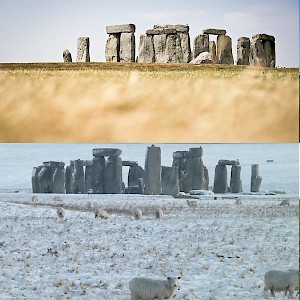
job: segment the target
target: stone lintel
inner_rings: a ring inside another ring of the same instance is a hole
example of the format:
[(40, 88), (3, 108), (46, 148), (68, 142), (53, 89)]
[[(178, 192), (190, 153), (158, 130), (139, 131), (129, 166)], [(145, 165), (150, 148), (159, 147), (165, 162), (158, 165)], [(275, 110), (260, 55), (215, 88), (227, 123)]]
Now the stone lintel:
[(208, 28), (210, 29), (205, 29), (201, 32), (204, 34), (220, 35), (224, 35), (226, 34), (226, 30), (222, 29), (218, 29)]
[(166, 25), (154, 25), (153, 29), (171, 29), (175, 30), (174, 29), (178, 32), (184, 33), (188, 33), (189, 31), (189, 26), (187, 25), (182, 24), (178, 24), (172, 25), (168, 24)]
[(115, 25), (107, 26), (106, 29), (107, 34), (122, 33), (134, 33), (135, 31), (135, 25), (133, 24), (124, 24), (120, 25)]
[(275, 37), (270, 35), (264, 34), (257, 34), (253, 36), (252, 35), (252, 39), (258, 39), (266, 41), (271, 41), (275, 42)]

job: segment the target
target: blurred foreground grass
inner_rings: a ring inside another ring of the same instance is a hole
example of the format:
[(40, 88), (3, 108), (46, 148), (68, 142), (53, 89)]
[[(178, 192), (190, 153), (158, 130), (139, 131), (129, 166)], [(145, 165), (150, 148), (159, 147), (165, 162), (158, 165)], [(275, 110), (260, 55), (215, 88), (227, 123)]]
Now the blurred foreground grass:
[(0, 142), (299, 142), (298, 128), (298, 69), (270, 69), (252, 67), (213, 65), (165, 64), (77, 63), (39, 63), (35, 64), (0, 64)]

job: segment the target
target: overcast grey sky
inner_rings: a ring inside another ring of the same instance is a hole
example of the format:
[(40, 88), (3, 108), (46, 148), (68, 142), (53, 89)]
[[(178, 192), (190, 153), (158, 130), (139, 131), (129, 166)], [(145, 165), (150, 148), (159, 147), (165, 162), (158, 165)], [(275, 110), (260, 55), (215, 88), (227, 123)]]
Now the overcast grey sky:
[(0, 62), (61, 62), (63, 49), (68, 49), (72, 54), (73, 60), (76, 60), (76, 52), (77, 38), (81, 36), (90, 36), (91, 61), (105, 61), (104, 51), (107, 35), (105, 29), (107, 25), (134, 23), (136, 27), (136, 43), (138, 48), (139, 36), (155, 24), (188, 24), (190, 28), (191, 44), (195, 36), (200, 33), (206, 28), (219, 28), (226, 29), (233, 42), (233, 53), (236, 58), (236, 47), (237, 39), (242, 36), (251, 36), (258, 33), (267, 33), (275, 36), (276, 42), (277, 65), (281, 67), (298, 67), (299, 46), (298, 41), (298, 0), (253, 0), (249, 1), (239, 0), (213, 0), (209, 1), (195, 0), (151, 0), (147, 1), (137, 0), (115, 0), (111, 1), (81, 0), (0, 0), (0, 35), (1, 39), (0, 52)]

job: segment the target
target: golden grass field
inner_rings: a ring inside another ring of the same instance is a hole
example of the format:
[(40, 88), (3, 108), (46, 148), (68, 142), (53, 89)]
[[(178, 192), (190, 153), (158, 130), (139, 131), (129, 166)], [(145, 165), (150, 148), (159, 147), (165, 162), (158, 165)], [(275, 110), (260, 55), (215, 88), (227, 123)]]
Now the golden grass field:
[(0, 64), (0, 142), (158, 142), (299, 142), (298, 115), (299, 111), (298, 90), (298, 68), (278, 69), (251, 67), (216, 65), (108, 63), (36, 63), (32, 64)]

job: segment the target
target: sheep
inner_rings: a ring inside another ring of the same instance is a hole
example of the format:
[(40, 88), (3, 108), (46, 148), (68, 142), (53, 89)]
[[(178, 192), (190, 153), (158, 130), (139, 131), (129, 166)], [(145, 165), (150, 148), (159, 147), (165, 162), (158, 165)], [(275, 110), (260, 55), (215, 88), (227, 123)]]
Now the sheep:
[(38, 197), (35, 195), (31, 197), (33, 198), (31, 199), (32, 203), (36, 204), (38, 201)]
[(235, 204), (237, 205), (241, 205), (243, 202), (241, 198), (237, 198)]
[(197, 201), (195, 200), (191, 200), (187, 199), (187, 202), (188, 206), (193, 207), (197, 207)]
[(163, 213), (162, 209), (158, 208), (157, 210), (156, 208), (155, 215), (156, 219), (162, 219), (163, 217)]
[(267, 272), (266, 271), (265, 276), (264, 298), (268, 298), (267, 295), (267, 291), (270, 290), (272, 297), (275, 297), (275, 291), (285, 291), (285, 296), (289, 291), (289, 299), (293, 299), (293, 294), (294, 290), (298, 289), (299, 282), (298, 275), (299, 270), (291, 270), (285, 271), (275, 270), (271, 270)]
[(147, 278), (140, 277), (136, 277), (129, 281), (129, 286), (131, 294), (131, 300), (151, 300), (158, 299), (156, 300), (170, 299), (174, 297), (179, 286), (178, 280), (182, 277), (168, 277), (167, 280), (154, 280)]
[(291, 203), (290, 199), (284, 199), (286, 200), (282, 200), (282, 203), (281, 201), (280, 206), (290, 206), (291, 204)]
[(65, 211), (62, 207), (58, 207), (57, 210), (57, 214), (60, 219), (63, 219), (65, 215)]
[(141, 208), (140, 210), (139, 208), (135, 210), (135, 218), (136, 220), (140, 220), (142, 217), (142, 213)]
[(101, 218), (102, 219), (108, 219), (108, 215), (107, 211), (102, 209), (96, 208), (95, 211), (95, 219)]

